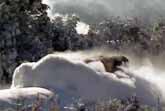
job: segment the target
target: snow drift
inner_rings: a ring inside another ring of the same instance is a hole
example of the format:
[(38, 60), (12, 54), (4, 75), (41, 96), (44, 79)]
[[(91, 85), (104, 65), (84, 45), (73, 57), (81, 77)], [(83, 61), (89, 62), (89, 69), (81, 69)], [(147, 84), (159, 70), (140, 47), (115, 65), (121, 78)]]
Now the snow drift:
[(40, 104), (43, 110), (42, 111), (44, 111), (44, 109), (46, 109), (50, 107), (51, 107), (49, 103), (54, 102), (51, 100), (55, 99), (55, 97), (54, 93), (46, 89), (34, 87), (30, 87), (32, 88), (22, 88), (14, 89), (16, 88), (10, 89), (0, 90), (0, 107), (1, 111), (5, 110), (3, 111), (9, 110), (9, 109), (13, 111), (18, 110), (18, 108), (19, 106), (26, 107), (22, 105), (26, 105), (27, 109), (29, 106), (29, 108), (37, 102), (43, 102), (41, 103)]
[(14, 72), (12, 84), (11, 88), (20, 87), (41, 87), (46, 88), (52, 91), (55, 91), (59, 96), (62, 105), (67, 104), (73, 101), (73, 98), (81, 98), (82, 100), (89, 101), (106, 100), (110, 98), (126, 99), (126, 98), (136, 94), (142, 104), (143, 103), (149, 105), (156, 106), (158, 98), (161, 98), (161, 92), (157, 86), (149, 81), (139, 76), (134, 75), (130, 78), (116, 78), (115, 74), (109, 73), (102, 71), (98, 71), (83, 62), (83, 56), (79, 56), (75, 54), (68, 54), (64, 53), (62, 54), (50, 54), (44, 57), (36, 63), (24, 63), (17, 67)]

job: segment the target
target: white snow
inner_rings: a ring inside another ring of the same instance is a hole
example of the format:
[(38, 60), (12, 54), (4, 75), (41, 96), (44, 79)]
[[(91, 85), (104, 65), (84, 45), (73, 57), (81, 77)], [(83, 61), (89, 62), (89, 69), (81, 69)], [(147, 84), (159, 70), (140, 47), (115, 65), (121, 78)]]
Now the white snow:
[(38, 101), (42, 101), (41, 106), (43, 110), (44, 111), (44, 109), (51, 107), (51, 106), (46, 103), (52, 102), (51, 99), (55, 99), (55, 97), (54, 93), (46, 89), (34, 87), (30, 87), (32, 88), (17, 88), (19, 89), (15, 88), (11, 89), (0, 90), (0, 107), (1, 111), (5, 111), (11, 109), (13, 110), (11, 111), (15, 111), (17, 106), (18, 108), (19, 106), (17, 105), (21, 104), (22, 108), (25, 106), (22, 106), (26, 104), (26, 107), (30, 106), (34, 104)]
[(46, 88), (52, 91), (55, 91), (59, 96), (62, 105), (72, 102), (73, 98), (80, 98), (87, 101), (105, 100), (109, 99), (109, 97), (113, 98), (126, 99), (126, 98), (136, 94), (137, 97), (139, 97), (140, 101), (145, 104), (156, 106), (157, 102), (157, 98), (162, 96), (161, 92), (157, 86), (146, 79), (144, 79), (140, 76), (132, 75), (133, 78), (117, 78), (114, 74), (106, 72), (102, 71), (104, 70), (99, 71), (94, 69), (94, 68), (89, 67), (89, 64), (86, 64), (82, 61), (80, 56), (76, 58), (76, 55), (72, 54), (71, 55), (73, 56), (70, 56), (65, 53), (63, 55), (53, 54), (48, 55), (37, 62), (35, 63), (24, 63), (17, 67), (14, 73), (12, 84), (11, 88), (18, 87), (41, 87)]
[(96, 71), (103, 72), (107, 71), (106, 70), (103, 63), (100, 61), (95, 61), (91, 62), (87, 64), (88, 66), (89, 67), (95, 70)]

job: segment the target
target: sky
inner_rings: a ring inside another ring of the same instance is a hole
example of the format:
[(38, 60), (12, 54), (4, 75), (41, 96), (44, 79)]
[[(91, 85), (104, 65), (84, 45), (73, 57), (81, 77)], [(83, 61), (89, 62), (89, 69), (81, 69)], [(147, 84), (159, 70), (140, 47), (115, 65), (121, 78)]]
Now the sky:
[(157, 20), (159, 18), (163, 16), (165, 16), (165, 0), (96, 0), (98, 1), (94, 0), (43, 0), (44, 3), (48, 4), (51, 8), (50, 12), (52, 17), (55, 13), (66, 14), (74, 14), (78, 15), (81, 19), (83, 21), (89, 23), (95, 23), (104, 19), (108, 18), (112, 16), (120, 16), (121, 18), (132, 17), (138, 17), (144, 20), (149, 21)]

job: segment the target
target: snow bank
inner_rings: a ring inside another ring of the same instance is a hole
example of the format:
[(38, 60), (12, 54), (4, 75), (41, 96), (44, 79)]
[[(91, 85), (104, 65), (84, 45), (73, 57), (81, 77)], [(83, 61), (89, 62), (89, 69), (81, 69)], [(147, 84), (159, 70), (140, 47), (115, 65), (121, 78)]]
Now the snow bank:
[(19, 106), (21, 108), (25, 108), (26, 105), (27, 108), (32, 106), (33, 105), (37, 102), (43, 102), (41, 103), (40, 104), (43, 110), (51, 106), (48, 103), (52, 102), (53, 98), (55, 99), (54, 93), (46, 89), (34, 87), (30, 87), (32, 88), (17, 88), (19, 89), (15, 88), (11, 89), (0, 90), (0, 107), (1, 111), (3, 110), (7, 111), (6, 110), (12, 109), (14, 111), (14, 110), (18, 110)]
[(101, 71), (101, 72), (97, 71), (92, 68), (91, 68), (81, 60), (81, 57), (72, 56), (68, 56), (68, 55), (64, 53), (63, 55), (53, 54), (48, 55), (37, 62), (35, 63), (24, 63), (17, 67), (14, 73), (13, 78), (12, 84), (11, 88), (18, 87), (41, 87), (49, 89), (58, 93), (61, 100), (62, 105), (70, 103), (73, 99), (81, 97), (80, 98), (83, 100), (91, 101), (102, 100), (106, 100), (110, 98), (113, 98), (126, 99), (126, 98), (136, 94), (136, 96), (140, 98), (141, 103), (156, 106), (158, 97), (161, 97), (160, 91), (157, 86), (148, 81), (140, 77), (133, 75), (133, 79), (131, 78), (117, 78), (114, 74)]

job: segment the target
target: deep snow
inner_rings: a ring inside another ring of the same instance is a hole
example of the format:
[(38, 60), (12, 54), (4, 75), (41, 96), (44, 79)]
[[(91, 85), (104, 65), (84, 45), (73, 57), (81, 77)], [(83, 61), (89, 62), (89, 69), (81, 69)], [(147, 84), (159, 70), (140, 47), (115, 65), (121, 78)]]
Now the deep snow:
[(98, 70), (100, 66), (101, 71), (96, 70), (94, 65), (89, 67), (89, 64), (84, 64), (83, 59), (90, 55), (85, 56), (80, 53), (57, 53), (55, 54), (50, 54), (44, 57), (37, 62), (29, 63), (24, 63), (17, 67), (14, 73), (13, 78), (12, 84), (11, 88), (18, 87), (41, 87), (49, 89), (55, 92), (59, 95), (60, 101), (62, 106), (73, 102), (75, 98), (80, 98), (85, 101), (89, 101), (106, 100), (110, 98), (114, 98), (125, 99), (134, 95), (135, 95), (139, 98), (140, 102), (144, 104), (156, 106), (159, 98), (163, 101), (162, 95), (162, 91), (157, 83), (148, 78), (146, 73), (146, 77), (139, 75), (141, 68), (140, 68), (133, 72), (133, 68), (123, 68), (129, 73), (130, 71), (131, 78), (117, 78), (115, 74), (104, 72), (103, 66), (96, 65)]

